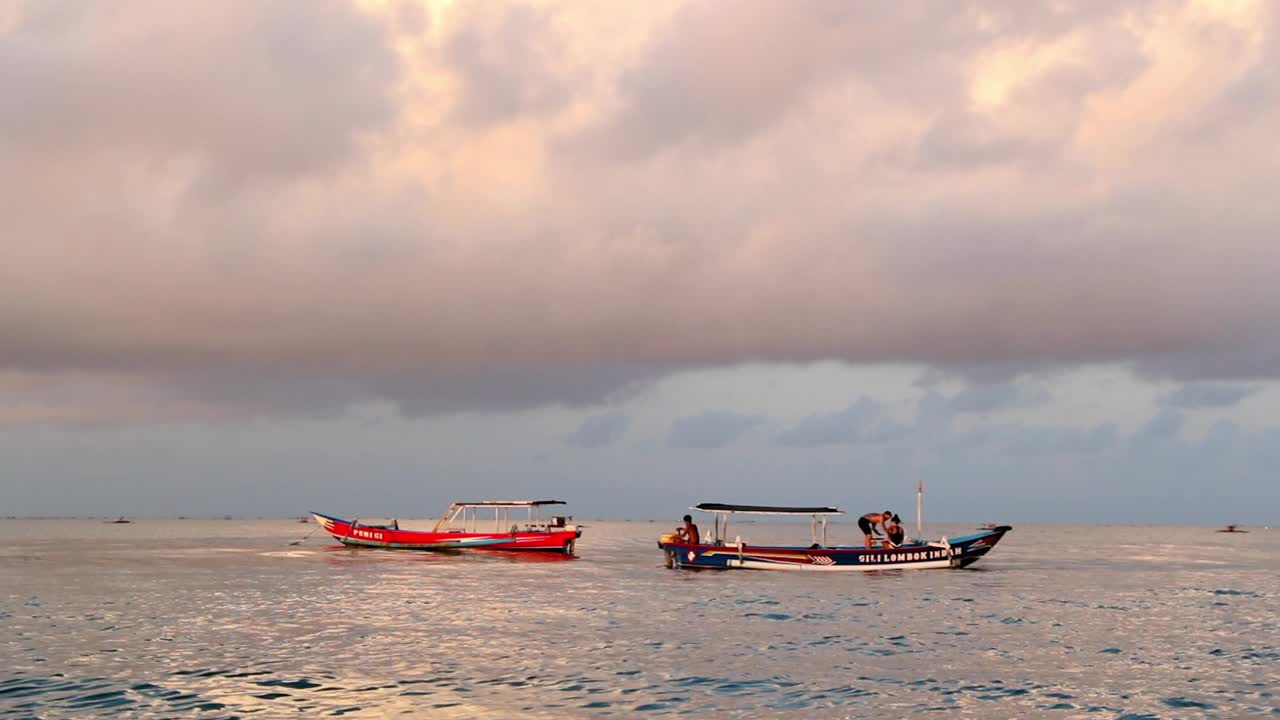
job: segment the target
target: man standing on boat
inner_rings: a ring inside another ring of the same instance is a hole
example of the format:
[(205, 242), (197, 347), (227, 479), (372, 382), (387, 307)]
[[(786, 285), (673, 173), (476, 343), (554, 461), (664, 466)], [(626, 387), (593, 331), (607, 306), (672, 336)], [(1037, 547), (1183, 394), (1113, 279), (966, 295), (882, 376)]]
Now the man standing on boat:
[(887, 534), (886, 527), (893, 515), (892, 511), (887, 510), (882, 513), (869, 513), (864, 515), (858, 520), (858, 524), (865, 536), (865, 547), (870, 550), (873, 544), (874, 530), (875, 525), (879, 524), (883, 533)]
[(697, 544), (700, 536), (697, 526), (693, 522), (691, 515), (686, 514), (683, 518), (684, 526), (676, 529), (676, 534), (691, 544)]

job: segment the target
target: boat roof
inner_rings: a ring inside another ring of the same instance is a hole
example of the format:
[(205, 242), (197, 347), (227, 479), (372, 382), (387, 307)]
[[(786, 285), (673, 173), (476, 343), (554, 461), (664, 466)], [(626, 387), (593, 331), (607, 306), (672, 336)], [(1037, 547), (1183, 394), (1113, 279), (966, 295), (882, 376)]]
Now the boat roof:
[(811, 507), (743, 505), (716, 503), (702, 503), (690, 508), (696, 510), (714, 513), (734, 513), (772, 515), (841, 515), (845, 512), (833, 507), (817, 506)]
[(548, 505), (561, 505), (566, 504), (565, 501), (555, 500), (485, 500), (487, 501), (467, 502), (456, 502), (452, 504), (456, 507), (458, 506), (471, 507), (528, 507)]

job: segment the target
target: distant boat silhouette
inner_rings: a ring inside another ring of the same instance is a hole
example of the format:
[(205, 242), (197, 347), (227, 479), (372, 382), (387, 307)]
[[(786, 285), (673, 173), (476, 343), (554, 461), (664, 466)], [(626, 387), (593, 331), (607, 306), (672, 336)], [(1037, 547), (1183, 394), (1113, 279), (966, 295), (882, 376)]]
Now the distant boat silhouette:
[(1220, 529), (1215, 532), (1222, 533), (1247, 533), (1250, 531), (1238, 529), (1236, 525), (1227, 525), (1224, 529)]
[(130, 524), (132, 521), (122, 516), (114, 520), (104, 521), (108, 524)]
[(298, 523), (302, 524), (309, 523), (310, 519), (306, 516), (302, 516), (297, 519)]

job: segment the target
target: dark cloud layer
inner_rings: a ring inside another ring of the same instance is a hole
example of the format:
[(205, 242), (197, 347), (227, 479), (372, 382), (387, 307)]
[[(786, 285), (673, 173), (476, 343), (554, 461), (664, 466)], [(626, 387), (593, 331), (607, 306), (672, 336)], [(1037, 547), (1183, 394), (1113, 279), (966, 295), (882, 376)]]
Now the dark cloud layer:
[(812, 415), (780, 433), (776, 439), (779, 444), (790, 447), (809, 448), (832, 445), (878, 443), (899, 437), (904, 433), (904, 429), (892, 420), (885, 405), (864, 396), (840, 412)]
[(668, 443), (671, 447), (686, 449), (714, 449), (723, 447), (737, 440), (747, 431), (763, 422), (764, 418), (728, 412), (708, 412), (702, 414), (679, 418), (672, 423), (668, 436)]
[(597, 448), (612, 444), (620, 439), (624, 435), (630, 424), (630, 420), (626, 415), (619, 413), (600, 414), (587, 417), (568, 439), (569, 444), (585, 448)]
[[(171, 398), (175, 414), (308, 413), (384, 399), (413, 414), (590, 403), (674, 369), (758, 362), (918, 363), (991, 383), (1035, 368), (1126, 362), (1145, 374), (1195, 381), (1280, 378), (1280, 208), (1272, 200), (1280, 122), (1280, 13), (1275, 6), (1161, 2), (1032, 6), (1025, 3), (686, 3), (664, 18), (660, 8), (631, 7), (647, 24), (616, 19), (621, 9), (489, 4), (436, 12), (366, 12), (341, 1), (208, 4), (20, 2), (0, 25), (0, 279), (0, 393), (21, 393), (33, 405), (73, 378), (101, 402), (71, 416), (135, 417), (126, 399)], [(1034, 402), (995, 384), (951, 399), (959, 412)], [(1170, 397), (1177, 407), (1230, 406), (1229, 392)], [(602, 36), (601, 28), (643, 27), (646, 34)], [(817, 419), (798, 438), (836, 432)]]
[(1173, 441), (1182, 429), (1186, 419), (1184, 414), (1177, 410), (1166, 408), (1151, 418), (1137, 433), (1136, 438), (1139, 443), (1160, 443)]
[(1222, 408), (1234, 406), (1246, 398), (1262, 389), (1256, 385), (1243, 385), (1223, 383), (1205, 383), (1190, 383), (1169, 394), (1165, 399), (1166, 404), (1174, 407), (1190, 409), (1203, 408)]
[(1090, 429), (1029, 427), (1018, 430), (1006, 445), (1006, 452), (1016, 456), (1037, 456), (1056, 455), (1077, 457), (1094, 455), (1112, 448), (1117, 444), (1117, 429), (1114, 424), (1106, 423)]
[(983, 413), (1020, 407), (1028, 407), (1043, 404), (1051, 400), (1051, 394), (1043, 387), (1012, 383), (990, 383), (973, 385), (962, 390), (949, 399), (949, 406), (953, 411), (961, 413)]

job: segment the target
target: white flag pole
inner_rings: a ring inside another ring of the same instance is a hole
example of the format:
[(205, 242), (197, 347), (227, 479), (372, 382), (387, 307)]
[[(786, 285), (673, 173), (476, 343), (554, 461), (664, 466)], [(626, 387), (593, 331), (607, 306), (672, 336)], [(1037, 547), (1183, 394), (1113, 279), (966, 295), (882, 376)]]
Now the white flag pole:
[(923, 481), (918, 478), (917, 489), (917, 501), (916, 505), (917, 515), (917, 537), (923, 537)]

